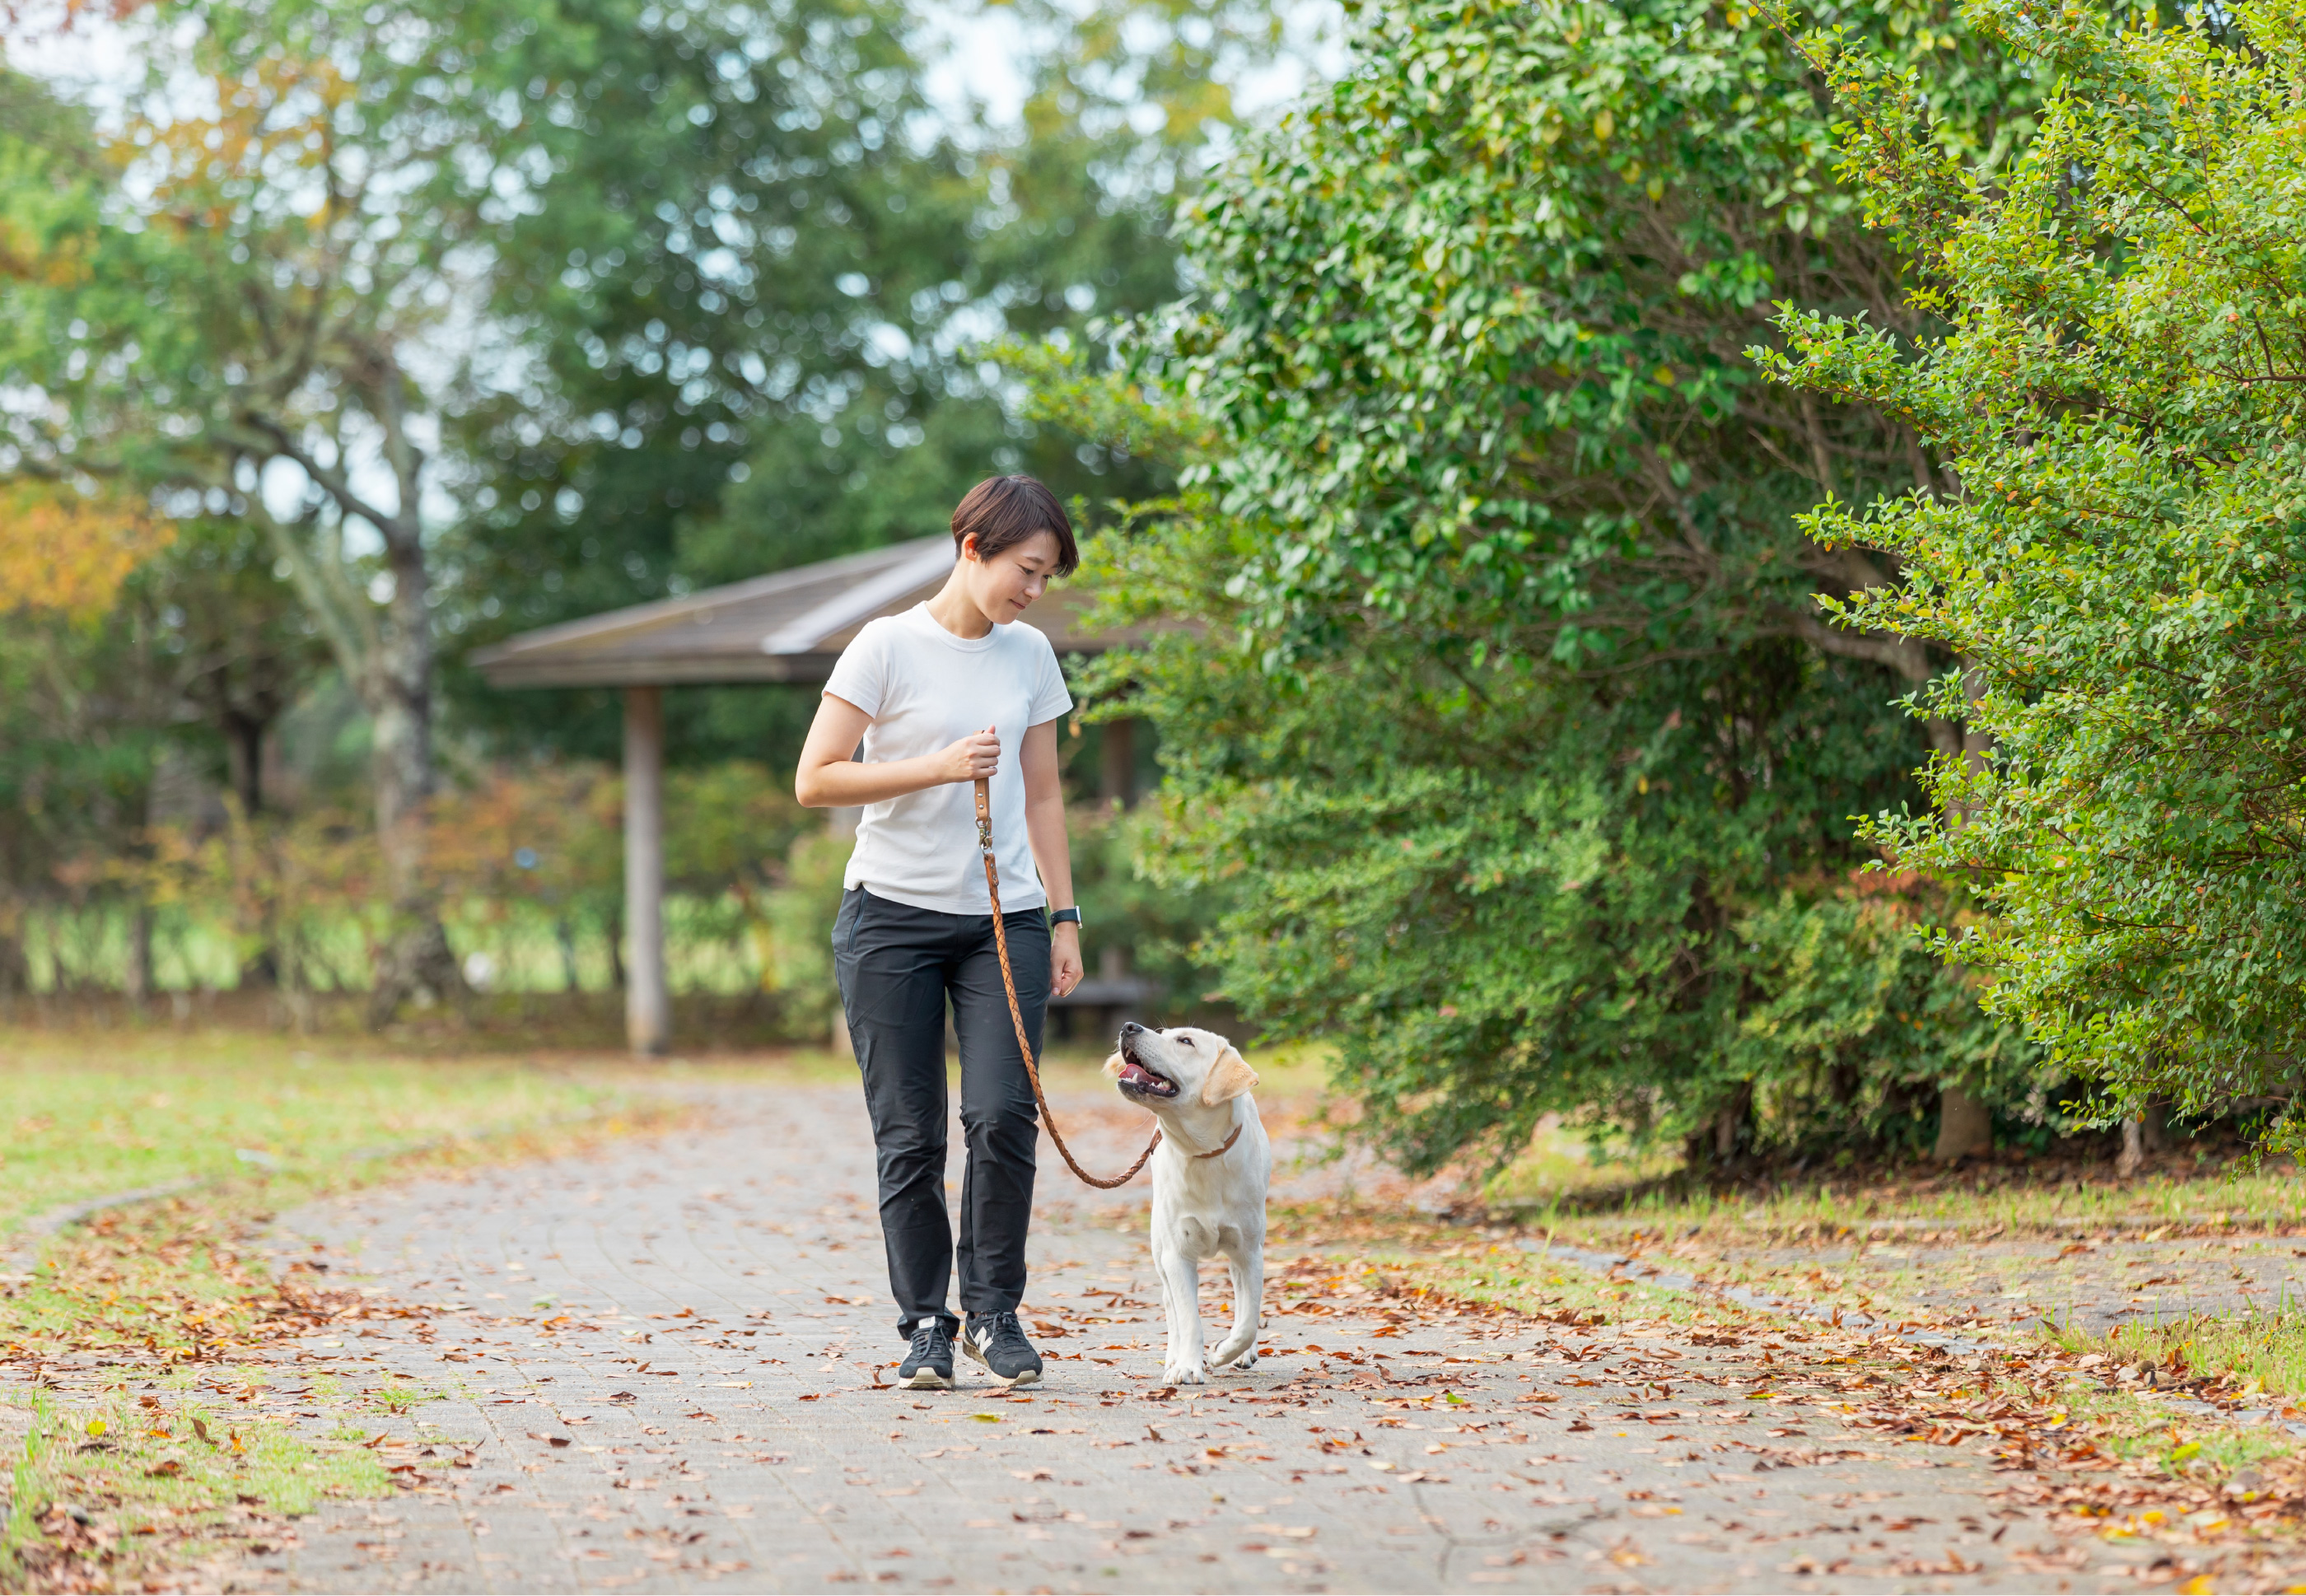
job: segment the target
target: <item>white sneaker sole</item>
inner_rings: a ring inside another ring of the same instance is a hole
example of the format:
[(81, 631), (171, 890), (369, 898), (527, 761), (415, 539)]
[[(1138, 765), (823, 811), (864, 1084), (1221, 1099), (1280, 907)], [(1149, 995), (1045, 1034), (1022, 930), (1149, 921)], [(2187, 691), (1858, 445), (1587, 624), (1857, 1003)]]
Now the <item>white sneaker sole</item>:
[(941, 1390), (952, 1388), (952, 1380), (931, 1368), (926, 1368), (896, 1382), (900, 1388), (918, 1390)]
[(1004, 1377), (993, 1370), (986, 1357), (964, 1337), (958, 1344), (964, 1353), (982, 1367), (997, 1381), (1012, 1387), (1038, 1383), (1042, 1377), (1039, 1369), (1029, 1370), (1015, 1377)]

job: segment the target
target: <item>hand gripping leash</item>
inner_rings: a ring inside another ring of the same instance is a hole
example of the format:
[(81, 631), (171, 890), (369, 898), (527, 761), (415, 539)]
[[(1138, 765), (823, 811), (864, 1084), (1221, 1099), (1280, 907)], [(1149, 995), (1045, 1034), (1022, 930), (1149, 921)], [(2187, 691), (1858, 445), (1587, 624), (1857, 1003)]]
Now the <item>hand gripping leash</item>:
[[(1022, 1019), (1007, 946), (992, 834), (988, 781), (981, 778), (974, 782), (978, 835), (990, 899), (996, 950), (1015, 1034), (1043, 1122), (1066, 1165), (1078, 1178), (1093, 1188), (1111, 1190), (1126, 1184), (1143, 1168), (1163, 1139), (1159, 1128), (1132, 1165), (1117, 1177), (1104, 1180), (1089, 1174), (1079, 1163), (1059, 1132), (1046, 1097), (1034, 1054)], [(1213, 1152), (1195, 1155), (1198, 1158), (1213, 1158), (1226, 1153), (1238, 1139), (1242, 1131), (1237, 1124), (1224, 1144)]]

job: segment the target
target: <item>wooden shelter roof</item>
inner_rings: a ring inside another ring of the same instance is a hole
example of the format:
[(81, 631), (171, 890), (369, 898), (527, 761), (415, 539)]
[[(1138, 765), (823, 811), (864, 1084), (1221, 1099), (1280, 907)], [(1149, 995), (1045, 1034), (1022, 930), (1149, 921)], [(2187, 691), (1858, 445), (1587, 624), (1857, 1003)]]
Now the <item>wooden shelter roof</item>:
[[(869, 619), (900, 612), (933, 595), (948, 578), (954, 559), (952, 539), (940, 535), (835, 559), (521, 634), (474, 653), (473, 661), (491, 685), (500, 688), (753, 683), (822, 683), (844, 647)], [(1051, 589), (1031, 610), (1029, 621), (1049, 636), (1058, 655), (1098, 653), (1120, 639), (1089, 636), (1080, 627), (1087, 596), (1065, 585)]]

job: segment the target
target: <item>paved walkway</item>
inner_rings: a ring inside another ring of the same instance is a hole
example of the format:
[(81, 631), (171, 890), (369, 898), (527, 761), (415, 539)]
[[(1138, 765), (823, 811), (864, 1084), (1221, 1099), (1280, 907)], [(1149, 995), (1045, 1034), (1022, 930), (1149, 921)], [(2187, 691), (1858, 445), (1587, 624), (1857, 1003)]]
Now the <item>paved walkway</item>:
[[(1976, 1451), (1892, 1442), (1806, 1409), (1792, 1437), (1749, 1403), (1751, 1352), (1694, 1340), (1472, 1319), (1404, 1327), (1351, 1312), (1269, 1319), (1264, 1361), (1200, 1390), (1159, 1388), (1159, 1316), (1137, 1206), (1073, 1186), (1046, 1146), (1029, 1317), (1049, 1361), (1047, 1384), (1020, 1397), (978, 1379), (950, 1394), (901, 1393), (883, 1385), (900, 1352), (884, 1286), (867, 1136), (852, 1091), (767, 1084), (715, 1089), (709, 1128), (576, 1159), (407, 1187), (296, 1212), (280, 1222), (280, 1250), (438, 1311), (312, 1341), (295, 1353), (296, 1372), (363, 1391), (448, 1389), (384, 1424), (383, 1451), (414, 1488), (392, 1501), (332, 1506), (237, 1577), (241, 1587), (323, 1591), (828, 1590), (1781, 1590), (1815, 1573), (1833, 1591), (2141, 1589), (2111, 1550), (2058, 1542), (2042, 1517), (1996, 1502), (1993, 1471)], [(1140, 1121), (1086, 1097), (1058, 1111), (1105, 1122), (1085, 1139), (1118, 1150)]]

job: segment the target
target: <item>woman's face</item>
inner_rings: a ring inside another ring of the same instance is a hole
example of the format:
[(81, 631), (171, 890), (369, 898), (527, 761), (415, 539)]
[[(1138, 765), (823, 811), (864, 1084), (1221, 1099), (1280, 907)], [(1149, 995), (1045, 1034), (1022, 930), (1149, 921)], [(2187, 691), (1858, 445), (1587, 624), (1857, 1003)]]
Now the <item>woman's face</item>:
[(1043, 593), (1060, 564), (1060, 547), (1054, 533), (1041, 531), (986, 559), (978, 559), (974, 536), (964, 543), (965, 580), (972, 601), (993, 625), (1004, 625), (1017, 620), (1028, 607)]

